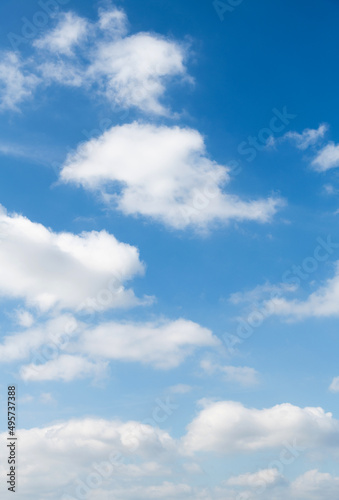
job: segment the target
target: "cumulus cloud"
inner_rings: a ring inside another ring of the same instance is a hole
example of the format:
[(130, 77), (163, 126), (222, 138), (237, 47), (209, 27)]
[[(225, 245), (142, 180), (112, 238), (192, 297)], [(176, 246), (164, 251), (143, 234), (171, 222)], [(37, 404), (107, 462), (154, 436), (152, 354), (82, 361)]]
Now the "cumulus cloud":
[(151, 323), (120, 323), (114, 322), (104, 323), (86, 331), (79, 337), (78, 342), (74, 348), (79, 351), (89, 355), (112, 360), (131, 361), (137, 361), (145, 364), (149, 364), (157, 368), (166, 369), (172, 368), (177, 366), (198, 347), (214, 347), (219, 345), (219, 340), (213, 336), (211, 331), (191, 321), (183, 319), (172, 321), (165, 320)]
[(62, 181), (75, 183), (91, 190), (99, 190), (108, 204), (127, 215), (142, 215), (161, 222), (175, 229), (183, 229), (189, 226), (202, 230), (216, 222), (227, 222), (231, 220), (252, 220), (262, 222), (268, 222), (281, 204), (281, 199), (273, 198), (245, 201), (236, 196), (222, 192), (222, 186), (229, 181), (229, 169), (208, 158), (205, 148), (203, 137), (196, 130), (177, 127), (156, 126), (134, 122), (126, 125), (113, 127), (101, 136), (80, 145), (75, 152), (69, 154), (60, 175)]
[[(119, 484), (123, 487), (125, 481), (136, 481), (140, 478), (149, 476), (155, 478), (161, 474), (166, 476), (171, 474), (166, 465), (166, 459), (175, 453), (175, 442), (168, 433), (157, 428), (134, 421), (122, 422), (118, 420), (108, 420), (96, 418), (70, 420), (44, 427), (18, 430), (21, 454), (20, 463), (20, 496), (26, 499), (48, 498), (59, 500), (66, 494), (77, 496), (78, 489), (86, 487), (87, 479), (95, 491), (98, 487), (93, 478), (93, 474), (102, 479), (100, 484), (113, 488)], [(156, 454), (158, 463), (153, 462)], [(1, 440), (7, 437), (1, 434)], [(1, 466), (2, 473), (6, 470)], [(91, 488), (87, 487), (90, 493)]]
[(319, 151), (317, 155), (312, 162), (313, 169), (323, 172), (328, 170), (339, 166), (339, 144), (335, 144), (334, 142), (329, 142), (326, 146)]
[(184, 449), (191, 452), (203, 451), (227, 454), (243, 452), (251, 452), (284, 446), (287, 442), (291, 443), (296, 442), (299, 447), (311, 448), (319, 446), (337, 446), (339, 439), (339, 422), (333, 418), (331, 413), (327, 413), (321, 408), (314, 408), (310, 407), (302, 408), (288, 404), (282, 404), (262, 410), (244, 407), (241, 403), (229, 401), (212, 402), (204, 399), (201, 403), (203, 408), (198, 415), (187, 427), (188, 431), (183, 440)]
[[(112, 495), (128, 500), (139, 498), (148, 498), (172, 500), (237, 500), (241, 498), (251, 500), (259, 497), (264, 500), (284, 500), (288, 498), (304, 500), (337, 500), (339, 478), (318, 470), (309, 470), (290, 482), (285, 479), (277, 468), (269, 468), (229, 477), (221, 486), (212, 485), (207, 488), (184, 483), (176, 477), (175, 471), (179, 472), (179, 477), (193, 471), (203, 473), (197, 464), (182, 463), (183, 456), (176, 440), (167, 431), (136, 421), (124, 422), (118, 419), (84, 418), (64, 421), (45, 426), (17, 430), (21, 452), (20, 467), (20, 480), (21, 498), (28, 500), (47, 497), (51, 500), (73, 500), (85, 496), (91, 500), (110, 500)], [(4, 465), (0, 465), (0, 473), (5, 474), (6, 470)], [(247, 429), (242, 427), (242, 434), (246, 435)], [(3, 441), (7, 436), (3, 433), (0, 437)]]
[(19, 109), (18, 105), (28, 98), (32, 97), (34, 91), (39, 82), (39, 78), (28, 70), (25, 64), (21, 60), (18, 54), (13, 52), (2, 52), (0, 55), (0, 111), (7, 110), (18, 111)]
[(143, 273), (144, 267), (140, 260), (137, 248), (119, 241), (112, 235), (104, 231), (84, 232), (78, 235), (70, 233), (57, 233), (18, 214), (8, 215), (2, 207), (0, 213), (0, 262), (2, 270), (0, 278), (0, 296), (24, 299), (28, 305), (37, 307), (41, 310), (47, 310), (53, 307), (76, 310), (89, 307), (85, 300), (93, 299), (99, 294), (106, 290), (110, 300), (101, 301), (101, 309), (112, 307), (124, 307), (139, 303), (132, 290), (124, 288), (123, 282)]

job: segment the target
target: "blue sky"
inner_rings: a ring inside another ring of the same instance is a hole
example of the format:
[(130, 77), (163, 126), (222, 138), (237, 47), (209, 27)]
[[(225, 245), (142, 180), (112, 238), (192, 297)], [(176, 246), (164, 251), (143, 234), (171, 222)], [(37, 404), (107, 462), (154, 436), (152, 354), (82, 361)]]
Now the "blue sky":
[[(6, 386), (17, 384), (20, 459), (19, 484), (21, 499), (82, 499), (81, 483), (89, 500), (157, 498), (185, 500), (336, 499), (338, 486), (339, 386), (337, 339), (339, 286), (338, 175), (339, 159), (337, 2), (330, 0), (319, 3), (280, 1), (151, 1), (95, 2), (71, 0), (31, 1), (3, 1), (0, 7), (0, 263), (1, 333), (0, 347), (2, 438), (6, 437)], [(111, 463), (106, 476), (95, 469), (94, 463)], [(121, 454), (123, 465), (110, 462), (111, 453)]]

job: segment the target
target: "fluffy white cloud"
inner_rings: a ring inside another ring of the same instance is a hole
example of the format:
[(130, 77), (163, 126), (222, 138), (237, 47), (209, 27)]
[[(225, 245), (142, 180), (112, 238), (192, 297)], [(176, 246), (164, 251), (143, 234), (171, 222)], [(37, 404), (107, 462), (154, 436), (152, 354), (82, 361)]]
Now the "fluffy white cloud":
[(252, 452), (266, 449), (286, 446), (286, 443), (296, 443), (298, 447), (310, 448), (318, 446), (336, 446), (339, 440), (339, 422), (333, 418), (331, 413), (325, 413), (323, 409), (310, 407), (302, 408), (288, 404), (283, 404), (262, 410), (244, 407), (241, 403), (229, 401), (213, 402), (204, 399), (201, 403), (203, 408), (195, 419), (189, 424), (187, 433), (183, 440), (184, 449), (190, 452), (207, 451), (228, 454), (238, 452)]
[[(46, 322), (27, 329), (20, 332), (13, 332), (4, 337), (0, 346), (0, 363), (8, 363), (16, 361), (24, 360), (31, 357), (33, 361), (37, 361), (41, 362), (65, 347), (72, 337), (72, 336), (77, 335), (80, 324), (76, 321), (74, 317), (68, 314), (66, 314), (51, 319)], [(42, 346), (46, 346), (41, 354), (41, 358), (37, 359), (37, 354)]]
[[(23, 380), (58, 380), (69, 381), (77, 378), (90, 377), (98, 378), (104, 375), (109, 361), (138, 362), (160, 369), (170, 369), (178, 366), (198, 348), (219, 346), (220, 342), (210, 331), (191, 321), (180, 319), (175, 321), (163, 320), (150, 323), (106, 322), (94, 327), (87, 326), (68, 314), (60, 316), (38, 324), (21, 332), (15, 332), (7, 335), (0, 345), (0, 362), (5, 363), (30, 360), (30, 363), (21, 367), (20, 375)], [(189, 390), (189, 386), (177, 386), (176, 390), (181, 392)]]
[(21, 378), (26, 381), (61, 381), (68, 382), (72, 380), (87, 377), (102, 377), (107, 367), (107, 363), (99, 362), (92, 362), (80, 356), (68, 355), (64, 354), (54, 359), (50, 360), (43, 364), (37, 365), (33, 363), (22, 367), (20, 371)]
[[(88, 492), (101, 486), (109, 486), (110, 492), (118, 485), (123, 488), (125, 480), (137, 482), (139, 478), (150, 476), (155, 478), (161, 474), (170, 476), (171, 472), (165, 465), (166, 459), (175, 453), (175, 443), (168, 433), (157, 428), (134, 421), (124, 422), (112, 420), (90, 418), (66, 421), (42, 428), (22, 429), (17, 432), (20, 443), (20, 498), (29, 499), (46, 499), (61, 500), (66, 493), (78, 498), (77, 493), (87, 487)], [(7, 436), (3, 433), (0, 437), (2, 442)], [(1, 473), (5, 473), (5, 467), (0, 465)], [(101, 483), (95, 482), (98, 477)], [(153, 459), (157, 456), (157, 464)]]
[(53, 53), (62, 54), (69, 56), (73, 55), (74, 48), (82, 42), (86, 36), (88, 28), (88, 23), (86, 20), (71, 12), (67, 12), (60, 15), (57, 26), (49, 32), (38, 39), (32, 44), (39, 49), (45, 49)]
[(107, 9), (99, 8), (99, 16), (98, 25), (99, 29), (103, 31), (106, 36), (113, 38), (120, 37), (126, 35), (127, 31), (128, 21), (126, 14), (123, 10), (116, 8)]
[(116, 8), (100, 9), (97, 22), (92, 22), (72, 12), (62, 13), (56, 16), (56, 25), (32, 43), (36, 51), (27, 62), (31, 69), (31, 76), (23, 73), (17, 54), (9, 53), (0, 67), (0, 80), (4, 87), (2, 99), (4, 107), (15, 109), (16, 105), (31, 94), (39, 79), (47, 86), (53, 83), (75, 87), (81, 87), (100, 97), (104, 95), (113, 105), (125, 108), (136, 108), (146, 113), (162, 115), (171, 115), (170, 111), (162, 102), (169, 83), (180, 81), (193, 81), (187, 74), (185, 63), (189, 52), (185, 45), (153, 33), (144, 32), (128, 35), (127, 31), (128, 21), (124, 11)]
[(8, 109), (11, 110), (18, 111), (18, 105), (26, 99), (31, 97), (35, 89), (39, 82), (39, 78), (28, 71), (18, 55), (13, 52), (2, 52), (0, 55), (0, 111)]
[(185, 77), (185, 68), (184, 64), (185, 54), (184, 47), (174, 42), (164, 39), (157, 35), (146, 33), (139, 33), (117, 40), (100, 43), (93, 55), (93, 61), (88, 69), (88, 77), (96, 81), (101, 80), (102, 87), (108, 99), (123, 107), (136, 107), (144, 111), (161, 115), (168, 114), (168, 110), (159, 101), (165, 92), (167, 79), (177, 76)]
[(29, 306), (36, 306), (42, 310), (47, 310), (53, 307), (75, 309), (90, 307), (87, 299), (100, 299), (99, 295), (105, 295), (100, 302), (100, 308), (121, 307), (139, 303), (132, 290), (124, 288), (123, 282), (144, 271), (144, 267), (139, 258), (139, 251), (134, 247), (120, 242), (112, 235), (104, 231), (85, 232), (78, 235), (67, 233), (56, 233), (40, 224), (33, 222), (18, 214), (9, 215), (0, 207), (0, 263), (2, 270), (0, 277), (0, 296), (24, 299)]
[(228, 382), (233, 383), (239, 384), (245, 386), (252, 386), (258, 384), (258, 373), (255, 369), (248, 367), (222, 366), (218, 364), (206, 359), (201, 362), (201, 366), (204, 371), (209, 374), (222, 374), (224, 379)]
[(97, 357), (114, 360), (129, 361), (137, 361), (145, 364), (149, 364), (157, 368), (166, 369), (172, 368), (177, 366), (198, 347), (214, 347), (219, 345), (219, 340), (212, 335), (211, 331), (193, 322), (182, 319), (174, 321), (162, 321), (144, 324), (140, 323), (123, 323), (111, 322), (102, 324), (81, 334), (74, 348), (78, 352)]
[(323, 172), (328, 170), (339, 166), (339, 144), (335, 144), (334, 142), (329, 142), (324, 148), (319, 151), (317, 155), (312, 162), (312, 166), (317, 170)]
[(189, 226), (202, 230), (215, 222), (227, 222), (232, 219), (268, 222), (281, 204), (281, 200), (274, 198), (244, 201), (237, 196), (224, 193), (221, 188), (229, 179), (229, 169), (209, 159), (206, 153), (203, 137), (195, 130), (184, 128), (148, 125), (135, 122), (127, 125), (113, 127), (101, 136), (79, 146), (75, 152), (69, 155), (61, 172), (61, 181), (72, 182), (87, 189), (101, 191), (107, 203), (128, 215), (141, 215), (150, 217), (176, 229), (183, 229)]
[[(42, 427), (17, 430), (21, 452), (20, 467), (20, 497), (24, 500), (77, 500), (85, 497), (91, 500), (110, 500), (112, 496), (129, 500), (137, 498), (149, 498), (169, 500), (238, 500), (242, 499), (251, 500), (259, 497), (263, 500), (283, 500), (290, 498), (301, 500), (337, 500), (339, 478), (316, 470), (310, 470), (289, 483), (275, 467), (230, 477), (221, 486), (199, 487), (177, 480), (176, 473), (187, 476), (187, 471), (202, 472), (196, 464), (182, 463), (183, 456), (177, 443), (167, 431), (135, 421), (123, 422), (117, 419), (111, 420), (95, 418), (85, 418), (65, 421)], [(8, 472), (2, 463), (0, 469), (1, 475)], [(242, 432), (246, 440), (247, 429), (243, 427)], [(4, 432), (0, 437), (2, 442), (7, 436)]]

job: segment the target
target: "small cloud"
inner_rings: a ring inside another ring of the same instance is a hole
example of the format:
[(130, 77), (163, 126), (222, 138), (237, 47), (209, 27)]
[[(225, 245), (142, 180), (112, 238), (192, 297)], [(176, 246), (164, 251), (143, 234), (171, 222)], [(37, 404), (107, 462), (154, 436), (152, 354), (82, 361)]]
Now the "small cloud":
[(188, 385), (184, 384), (178, 384), (170, 387), (170, 392), (178, 394), (185, 394), (191, 391), (192, 389), (192, 387)]
[(51, 394), (52, 393), (42, 393), (40, 396), (40, 401), (45, 404), (52, 404), (56, 403), (56, 401)]
[(34, 399), (34, 397), (32, 395), (28, 394), (24, 395), (23, 397), (19, 398), (19, 403), (22, 404), (26, 404), (31, 403)]
[(28, 328), (32, 326), (34, 322), (34, 318), (32, 314), (29, 312), (25, 310), (17, 310), (16, 313), (16, 317), (17, 323), (21, 326), (26, 327)]
[(230, 366), (231, 365), (224, 366), (214, 363), (206, 359), (201, 362), (200, 366), (207, 375), (213, 375), (217, 373), (222, 374), (225, 381), (228, 382), (232, 382), (247, 387), (252, 386), (258, 384), (258, 373), (255, 369), (248, 367), (244, 367)]
[(334, 142), (329, 142), (326, 146), (319, 151), (317, 155), (312, 162), (314, 169), (320, 172), (324, 172), (330, 169), (335, 168), (339, 166), (339, 144), (335, 144)]
[(339, 377), (334, 377), (329, 387), (329, 389), (330, 391), (335, 393), (339, 392)]

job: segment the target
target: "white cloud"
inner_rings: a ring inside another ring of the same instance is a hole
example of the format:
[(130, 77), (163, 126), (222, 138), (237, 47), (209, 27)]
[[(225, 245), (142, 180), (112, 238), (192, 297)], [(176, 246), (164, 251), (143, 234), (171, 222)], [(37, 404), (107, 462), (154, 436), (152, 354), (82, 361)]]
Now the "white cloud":
[[(167, 481), (164, 481), (163, 483), (150, 486), (146, 485), (134, 486), (121, 488), (113, 492), (117, 498), (121, 498), (133, 500), (135, 499), (176, 500), (185, 499), (189, 500), (193, 499), (196, 500), (198, 496), (195, 496), (195, 488), (185, 483), (179, 483), (179, 484)], [(98, 500), (99, 498), (103, 500), (110, 500), (112, 497), (112, 491), (105, 491), (101, 490), (90, 495), (89, 500)], [(207, 497), (200, 497), (206, 500), (208, 500)]]
[(302, 133), (294, 132), (296, 131), (287, 132), (283, 138), (289, 139), (294, 142), (297, 148), (301, 150), (306, 150), (309, 146), (314, 145), (321, 139), (322, 139), (329, 128), (327, 124), (322, 124), (316, 129), (305, 129)]
[(206, 451), (227, 454), (242, 452), (251, 452), (286, 446), (286, 443), (296, 443), (298, 447), (312, 448), (322, 446), (336, 446), (339, 440), (339, 422), (333, 418), (331, 413), (325, 413), (322, 408), (301, 408), (286, 403), (262, 410), (244, 407), (241, 403), (229, 401), (213, 402), (206, 400), (202, 400), (203, 408), (198, 415), (187, 427), (188, 431), (183, 440), (184, 449), (189, 452)]
[(34, 317), (29, 311), (23, 310), (18, 310), (17, 312), (16, 310), (17, 322), (19, 325), (27, 328), (32, 326), (34, 322)]
[[(126, 488), (125, 482), (137, 481), (138, 477), (149, 476), (155, 478), (161, 474), (170, 475), (171, 471), (166, 467), (166, 460), (175, 453), (175, 443), (168, 433), (157, 428), (134, 421), (125, 422), (95, 418), (71, 420), (40, 428), (19, 429), (17, 433), (20, 444), (20, 498), (28, 499), (47, 498), (54, 500), (60, 500), (67, 494), (77, 497), (77, 490), (96, 475), (101, 479), (101, 484), (111, 491), (116, 487)], [(1, 474), (5, 474), (5, 467), (1, 466)], [(5, 434), (0, 434), (1, 441), (5, 438)], [(157, 464), (153, 461), (157, 456)]]
[(329, 390), (332, 392), (339, 392), (339, 377), (334, 377), (329, 387)]
[(233, 476), (226, 481), (226, 484), (232, 486), (239, 486), (255, 488), (265, 485), (266, 486), (270, 486), (280, 484), (283, 480), (283, 478), (276, 468), (270, 469), (264, 469), (259, 471), (255, 473), (248, 473), (237, 476)]
[(267, 315), (276, 315), (289, 317), (289, 318), (298, 320), (310, 317), (334, 317), (339, 315), (339, 263), (337, 260), (334, 277), (328, 279), (324, 285), (320, 287), (305, 300), (288, 300), (283, 297), (277, 297), (264, 303), (263, 310), (267, 311)]
[(51, 393), (42, 393), (40, 396), (39, 400), (44, 404), (55, 404), (56, 402), (56, 401), (52, 395)]
[(206, 373), (211, 374), (216, 374), (214, 373), (222, 374), (224, 379), (228, 382), (232, 383), (236, 383), (245, 386), (252, 386), (258, 384), (258, 373), (255, 369), (248, 367), (223, 366), (206, 359), (201, 362), (201, 367)]
[(311, 470), (296, 479), (291, 485), (290, 491), (291, 495), (289, 498), (293, 498), (305, 500), (335, 500), (338, 498), (339, 482), (339, 477), (334, 477), (328, 473), (322, 473), (317, 470)]
[(53, 61), (47, 61), (42, 63), (39, 67), (44, 83), (49, 85), (53, 83), (57, 83), (62, 85), (66, 85), (74, 87), (81, 87), (84, 83), (84, 77), (83, 73), (82, 68), (75, 64), (70, 63), (66, 61), (58, 60), (57, 62)]
[(100, 78), (103, 90), (109, 100), (123, 107), (136, 107), (147, 113), (165, 115), (170, 112), (160, 103), (160, 98), (165, 94), (167, 80), (176, 76), (184, 77), (186, 73), (184, 64), (185, 54), (185, 48), (175, 42), (166, 40), (157, 35), (146, 33), (139, 33), (128, 37), (108, 42), (100, 43), (93, 53), (93, 61), (88, 70), (88, 76), (96, 81)]
[[(109, 361), (136, 362), (152, 366), (157, 369), (170, 369), (178, 366), (198, 348), (219, 346), (220, 342), (209, 330), (188, 320), (180, 319), (173, 321), (163, 319), (152, 323), (105, 322), (95, 326), (87, 326), (68, 314), (60, 316), (38, 324), (21, 332), (9, 333), (0, 345), (0, 363), (30, 360), (29, 364), (21, 367), (20, 376), (25, 380), (58, 380), (69, 381), (76, 378), (91, 377), (103, 377)], [(190, 386), (178, 385), (172, 391), (184, 393), (190, 390)]]
[(115, 8), (105, 9), (99, 8), (99, 16), (98, 25), (99, 29), (103, 31), (107, 35), (112, 38), (119, 37), (126, 35), (127, 31), (128, 20), (126, 14), (123, 10)]
[(334, 142), (329, 142), (324, 148), (319, 151), (317, 155), (312, 162), (312, 166), (318, 171), (323, 172), (328, 170), (339, 166), (339, 144), (335, 144)]
[(75, 351), (99, 358), (131, 362), (135, 361), (154, 366), (155, 368), (166, 369), (172, 368), (177, 366), (198, 347), (214, 347), (219, 345), (219, 340), (212, 335), (211, 331), (193, 322), (182, 319), (174, 321), (165, 320), (151, 323), (120, 323), (114, 322), (104, 323), (82, 333), (74, 347)]
[[(21, 457), (20, 462), (20, 487), (22, 500), (31, 500), (39, 498), (54, 500), (72, 500), (85, 497), (91, 500), (110, 500), (113, 496), (128, 500), (137, 498), (175, 500), (238, 500), (242, 499), (283, 500), (290, 498), (301, 500), (337, 500), (339, 478), (316, 470), (310, 470), (289, 483), (275, 467), (229, 477), (221, 486), (197, 487), (178, 480), (174, 474), (179, 471), (179, 477), (194, 473), (203, 474), (201, 467), (195, 463), (182, 462), (183, 457), (177, 442), (166, 431), (135, 421), (123, 422), (117, 419), (111, 420), (99, 418), (84, 418), (59, 422), (39, 428), (21, 429), (17, 431), (20, 442)], [(5, 466), (0, 464), (0, 474), (7, 474)], [(277, 422), (286, 426), (289, 422), (284, 419)], [(0, 437), (3, 441), (7, 436), (3, 433)], [(321, 424), (316, 432), (321, 433)], [(246, 429), (242, 428), (245, 440)]]
[[(0, 346), (0, 363), (8, 363), (23, 360), (32, 356), (34, 360), (41, 361), (55, 354), (59, 349), (63, 349), (72, 336), (77, 335), (77, 330), (81, 325), (70, 314), (65, 314), (55, 318), (52, 318), (46, 322), (20, 332), (13, 332), (4, 337)], [(46, 346), (43, 350), (42, 359), (37, 359), (39, 350), (42, 346)]]
[(46, 34), (34, 41), (33, 45), (40, 49), (45, 49), (53, 53), (62, 54), (69, 56), (73, 55), (74, 48), (82, 42), (86, 36), (88, 29), (88, 21), (72, 12), (67, 12), (60, 15), (58, 21), (57, 26)]
[(156, 220), (176, 229), (183, 229), (189, 226), (202, 230), (215, 222), (227, 222), (231, 220), (252, 220), (262, 222), (268, 222), (281, 204), (281, 200), (274, 198), (244, 201), (237, 196), (224, 193), (221, 186), (229, 181), (229, 169), (209, 159), (206, 153), (203, 137), (196, 130), (185, 128), (148, 125), (135, 122), (121, 126), (113, 127), (101, 136), (79, 146), (75, 152), (69, 155), (61, 172), (61, 180), (81, 185), (87, 189), (101, 191), (107, 203), (121, 211), (126, 215), (142, 215)]
[(20, 371), (21, 378), (26, 381), (61, 381), (68, 382), (75, 379), (90, 377), (99, 378), (103, 376), (107, 367), (107, 363), (99, 362), (94, 363), (82, 357), (64, 354), (54, 359), (50, 360), (43, 364), (39, 365), (33, 363), (22, 367)]
[(2, 52), (0, 55), (0, 110), (10, 110), (17, 111), (19, 110), (18, 105), (26, 99), (30, 98), (39, 82), (39, 78), (27, 70), (17, 54), (13, 52)]
[(290, 131), (280, 137), (271, 136), (266, 144), (268, 148), (274, 147), (278, 144), (282, 143), (286, 141), (290, 141), (294, 143), (295, 147), (301, 150), (305, 150), (311, 146), (315, 146), (325, 135), (329, 128), (328, 124), (322, 124), (316, 129), (305, 129), (300, 133), (294, 131)]
[(51, 307), (77, 309), (89, 307), (85, 301), (91, 298), (96, 299), (102, 295), (100, 309), (112, 307), (123, 307), (138, 303), (133, 291), (123, 287), (123, 282), (144, 271), (144, 267), (139, 258), (138, 250), (134, 247), (120, 242), (112, 235), (104, 231), (83, 232), (79, 235), (68, 233), (56, 233), (40, 224), (33, 222), (18, 214), (9, 215), (1, 208), (0, 213), (0, 263), (2, 270), (0, 277), (0, 295), (8, 297), (24, 299), (28, 305), (38, 307), (42, 310), (47, 310)]
[[(187, 47), (183, 44), (157, 34), (142, 32), (131, 35), (127, 34), (128, 19), (124, 11), (116, 8), (100, 9), (97, 22), (92, 22), (72, 12), (64, 13), (58, 16), (56, 26), (34, 42), (35, 53), (32, 59), (28, 61), (34, 74), (39, 75), (46, 86), (56, 83), (62, 85), (84, 88), (93, 95), (100, 96), (104, 95), (113, 105), (125, 108), (136, 108), (146, 113), (162, 115), (171, 115), (170, 110), (161, 102), (170, 82), (194, 81), (188, 76), (185, 64), (188, 54)], [(12, 101), (19, 102), (28, 96), (21, 89), (22, 97), (18, 93), (18, 77), (23, 78), (22, 73), (16, 70), (9, 88)], [(21, 84), (22, 89), (26, 88), (30, 82), (26, 76), (25, 85)], [(7, 76), (5, 67), (3, 77)], [(17, 57), (12, 53), (11, 58)]]

